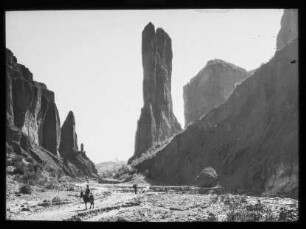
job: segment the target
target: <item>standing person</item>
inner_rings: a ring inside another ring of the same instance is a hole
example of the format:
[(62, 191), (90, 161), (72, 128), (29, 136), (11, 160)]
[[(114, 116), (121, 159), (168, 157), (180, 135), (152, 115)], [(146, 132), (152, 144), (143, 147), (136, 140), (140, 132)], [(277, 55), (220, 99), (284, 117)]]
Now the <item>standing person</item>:
[(133, 189), (134, 187), (135, 194), (137, 194), (137, 184), (135, 184), (137, 183), (133, 184)]

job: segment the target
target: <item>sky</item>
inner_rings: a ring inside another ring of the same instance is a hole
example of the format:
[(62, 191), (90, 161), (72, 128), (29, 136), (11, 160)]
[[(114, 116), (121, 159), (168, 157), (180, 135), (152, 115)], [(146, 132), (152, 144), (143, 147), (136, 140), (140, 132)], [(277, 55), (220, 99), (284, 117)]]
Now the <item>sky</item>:
[(133, 155), (136, 129), (141, 109), (143, 105), (142, 90), (143, 73), (141, 51), (141, 36), (143, 28), (151, 21), (156, 28), (161, 27), (168, 33), (172, 40), (173, 59), (172, 64), (172, 96), (174, 113), (183, 128), (184, 124), (183, 86), (203, 68), (210, 59), (220, 59), (232, 63), (249, 71), (254, 69), (266, 62), (274, 55), (276, 48), (276, 37), (280, 27), (280, 22), (283, 9), (202, 9), (200, 10), (123, 10), (13, 11), (6, 12), (6, 47), (10, 49), (17, 58), (18, 62), (26, 66), (33, 74), (34, 81), (46, 83), (48, 89), (54, 91), (56, 104), (59, 111), (61, 126), (70, 110), (74, 111), (79, 147), (82, 142), (87, 155), (95, 164), (104, 161), (127, 160)]

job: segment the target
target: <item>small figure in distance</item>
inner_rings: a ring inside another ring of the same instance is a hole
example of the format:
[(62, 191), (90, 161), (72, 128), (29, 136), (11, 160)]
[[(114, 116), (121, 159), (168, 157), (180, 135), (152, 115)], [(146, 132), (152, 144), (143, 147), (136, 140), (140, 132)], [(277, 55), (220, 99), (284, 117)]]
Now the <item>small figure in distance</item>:
[(138, 187), (136, 183), (135, 184), (134, 183), (132, 187), (134, 188), (135, 194), (137, 194), (137, 189)]

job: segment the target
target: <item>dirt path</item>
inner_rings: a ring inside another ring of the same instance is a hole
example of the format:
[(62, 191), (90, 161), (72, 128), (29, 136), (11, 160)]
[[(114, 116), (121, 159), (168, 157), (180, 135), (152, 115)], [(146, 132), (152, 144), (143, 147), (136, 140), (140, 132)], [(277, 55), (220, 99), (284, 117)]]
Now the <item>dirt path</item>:
[[(129, 205), (129, 200), (137, 198), (134, 193), (130, 193), (122, 192), (112, 191), (113, 187), (109, 186), (106, 187), (102, 185), (95, 183), (91, 183), (90, 186), (94, 192), (95, 198), (95, 205), (93, 209), (89, 209), (90, 204), (87, 204), (87, 210), (85, 209), (85, 205), (81, 198), (75, 202), (67, 204), (49, 207), (50, 208), (37, 212), (28, 212), (28, 214), (21, 214), (14, 217), (14, 220), (38, 220), (42, 221), (47, 220), (54, 221), (73, 220), (81, 218), (84, 219), (90, 219), (90, 217), (93, 217), (103, 211), (108, 211), (113, 208), (120, 208)], [(86, 183), (75, 184), (78, 186), (85, 187)]]
[[(22, 211), (19, 205), (15, 208), (18, 209), (10, 219), (17, 220), (66, 221), (134, 221), (138, 222), (145, 221), (159, 222), (164, 221), (226, 221), (228, 216), (229, 210), (225, 203), (227, 198), (233, 199), (238, 198), (244, 198), (248, 205), (255, 206), (260, 199), (262, 204), (271, 209), (274, 216), (278, 216), (281, 208), (285, 208), (296, 215), (299, 201), (287, 198), (274, 198), (230, 195), (202, 194), (196, 193), (192, 187), (152, 186), (149, 191), (135, 195), (130, 184), (102, 184), (92, 181), (90, 187), (94, 194), (95, 198), (95, 207), (92, 209), (86, 209), (82, 200), (78, 196), (80, 189), (85, 187), (87, 183), (75, 183), (76, 189), (74, 193), (68, 192), (60, 192), (56, 195), (65, 195), (65, 203), (61, 205), (53, 205), (36, 209), (38, 202), (42, 203), (42, 197), (43, 193), (37, 193), (36, 200), (30, 199), (25, 200), (33, 205), (29, 211)], [(18, 200), (20, 204), (24, 204), (25, 198), (30, 196), (23, 196), (23, 199)], [(53, 193), (49, 193), (49, 199), (53, 197)], [(12, 209), (16, 202), (10, 204)]]

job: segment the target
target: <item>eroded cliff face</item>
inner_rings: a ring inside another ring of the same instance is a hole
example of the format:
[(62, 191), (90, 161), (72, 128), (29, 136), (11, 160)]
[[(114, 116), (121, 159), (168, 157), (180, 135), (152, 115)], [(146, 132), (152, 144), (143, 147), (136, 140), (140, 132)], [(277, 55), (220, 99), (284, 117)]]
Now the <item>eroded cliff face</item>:
[(269, 62), (263, 65), (239, 85), (238, 85), (225, 103), (213, 109), (199, 120), (188, 126), (186, 130), (176, 136), (163, 148), (156, 150), (155, 154), (147, 159), (141, 160), (134, 166), (140, 171), (148, 170), (151, 178), (170, 184), (194, 184), (195, 179), (205, 167), (212, 167), (218, 175), (218, 182), (225, 190), (242, 190), (249, 193), (256, 194), (266, 193), (271, 194), (279, 194), (296, 197), (298, 193), (298, 62), (298, 41), (295, 39), (279, 50)]
[(286, 46), (288, 44), (293, 40), (297, 38), (298, 36), (298, 10), (296, 9), (285, 9), (281, 20), (281, 28), (278, 34), (277, 38), (277, 42), (276, 44), (277, 50), (279, 50)]
[(11, 51), (7, 49), (6, 52), (6, 61), (7, 63), (6, 68), (7, 90), (7, 123), (10, 126), (14, 126), (20, 129), (23, 135), (29, 139), (30, 143), (38, 145), (46, 149), (56, 156), (58, 155), (58, 150), (60, 139), (60, 122), (57, 108), (54, 99), (54, 93), (46, 88), (46, 86), (40, 83), (33, 81), (32, 73), (24, 66), (17, 63), (17, 59), (13, 55)]
[(149, 23), (144, 29), (142, 33), (142, 59), (144, 75), (143, 86), (143, 91), (144, 105), (141, 111), (140, 119), (138, 121), (135, 142), (135, 149), (133, 157), (129, 159), (129, 163), (136, 158), (137, 158), (155, 144), (168, 138), (179, 132), (181, 129), (180, 125), (173, 113), (172, 105), (171, 88), (172, 58), (172, 51), (171, 40), (167, 33), (163, 29), (159, 28), (155, 29), (153, 24)]
[[(53, 92), (47, 89), (45, 84), (33, 81), (33, 74), (23, 65), (17, 63), (17, 59), (9, 49), (6, 49), (6, 146), (8, 154), (13, 153), (24, 156), (26, 158), (31, 158), (35, 161), (41, 164), (46, 164), (47, 167), (57, 171), (61, 171), (67, 175), (75, 176), (80, 173), (72, 171), (68, 163), (64, 164), (59, 153), (59, 148), (61, 140), (61, 133), (59, 113), (56, 105)], [(74, 167), (79, 171), (85, 170), (89, 160), (86, 155), (81, 157), (84, 162)], [(66, 133), (64, 130), (64, 136), (62, 140), (62, 144), (66, 145)], [(97, 172), (90, 168), (91, 175), (97, 175)]]
[(196, 76), (191, 79), (189, 83), (185, 85), (183, 89), (184, 107), (185, 123), (185, 127), (197, 120), (202, 116), (208, 113), (212, 109), (222, 104), (226, 101), (233, 91), (236, 84), (247, 77), (248, 73), (245, 69), (239, 67), (221, 60), (216, 59), (207, 62), (207, 64)]

